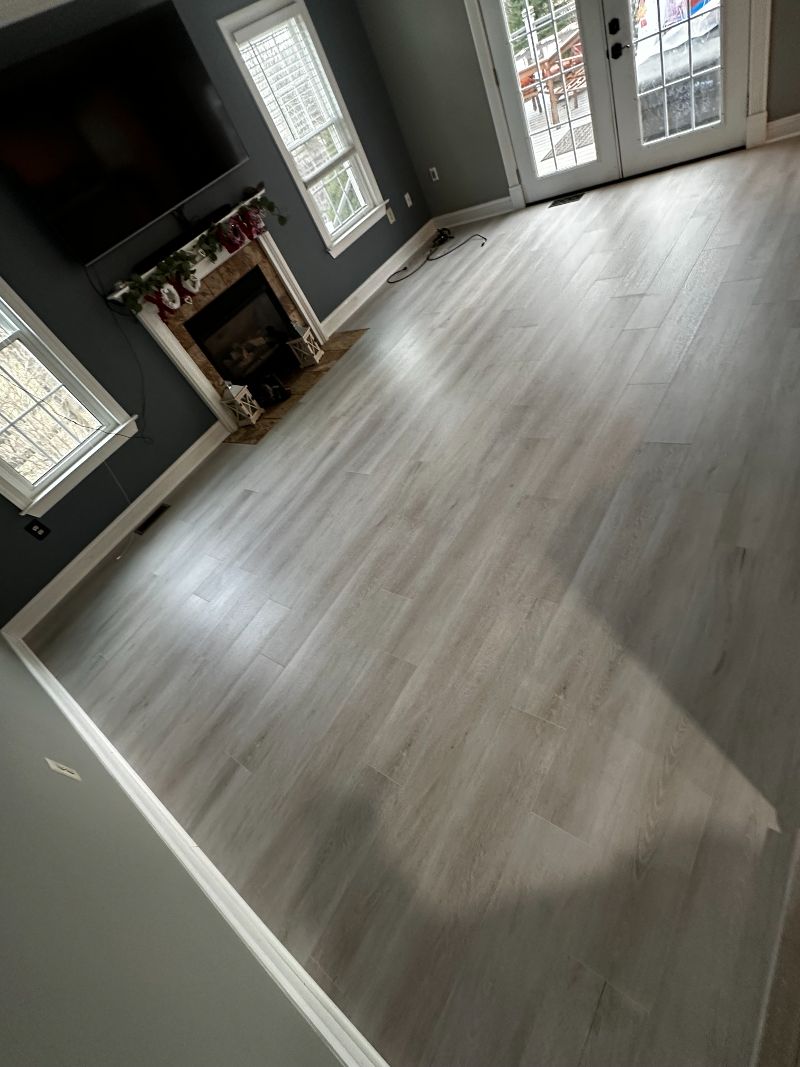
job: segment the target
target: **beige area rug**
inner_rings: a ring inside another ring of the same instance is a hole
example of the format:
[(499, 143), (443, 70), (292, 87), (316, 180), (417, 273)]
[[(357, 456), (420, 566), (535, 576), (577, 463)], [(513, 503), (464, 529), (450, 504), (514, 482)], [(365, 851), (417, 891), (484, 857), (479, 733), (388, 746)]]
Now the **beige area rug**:
[(291, 389), (292, 395), (286, 401), (266, 409), (256, 424), (241, 427), (228, 437), (224, 443), (247, 444), (256, 444), (298, 403), (320, 378), (331, 369), (367, 331), (363, 329), (336, 332), (324, 345), (324, 354), (319, 364), (312, 367), (300, 369), (290, 378), (285, 378), (285, 384)]

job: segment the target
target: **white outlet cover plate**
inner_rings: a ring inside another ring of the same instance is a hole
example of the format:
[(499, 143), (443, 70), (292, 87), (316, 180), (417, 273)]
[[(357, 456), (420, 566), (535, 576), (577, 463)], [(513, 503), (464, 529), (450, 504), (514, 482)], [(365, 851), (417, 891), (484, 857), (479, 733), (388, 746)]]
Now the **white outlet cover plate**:
[(47, 757), (45, 757), (45, 761), (52, 771), (81, 782), (81, 775), (74, 769), (60, 762)]

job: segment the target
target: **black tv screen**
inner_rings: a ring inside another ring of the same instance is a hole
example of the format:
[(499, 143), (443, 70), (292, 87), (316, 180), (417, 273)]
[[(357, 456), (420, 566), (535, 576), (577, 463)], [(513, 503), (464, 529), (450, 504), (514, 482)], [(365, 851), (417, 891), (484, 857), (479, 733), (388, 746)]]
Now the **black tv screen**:
[(178, 205), (248, 157), (173, 5), (166, 2), (84, 38), (0, 72), (0, 170), (45, 229), (69, 256), (86, 264)]

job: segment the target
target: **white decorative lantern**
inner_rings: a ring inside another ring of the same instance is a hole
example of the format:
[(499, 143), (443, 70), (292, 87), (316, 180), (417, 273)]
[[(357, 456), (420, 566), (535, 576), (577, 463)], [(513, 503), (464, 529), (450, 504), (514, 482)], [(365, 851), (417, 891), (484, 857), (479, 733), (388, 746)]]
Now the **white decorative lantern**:
[(299, 337), (289, 341), (288, 345), (291, 349), (300, 366), (304, 368), (317, 365), (321, 360), (324, 352), (310, 326), (298, 327)]
[(255, 425), (263, 412), (263, 410), (252, 395), (247, 386), (226, 384), (222, 399), (226, 407), (231, 410), (240, 426)]

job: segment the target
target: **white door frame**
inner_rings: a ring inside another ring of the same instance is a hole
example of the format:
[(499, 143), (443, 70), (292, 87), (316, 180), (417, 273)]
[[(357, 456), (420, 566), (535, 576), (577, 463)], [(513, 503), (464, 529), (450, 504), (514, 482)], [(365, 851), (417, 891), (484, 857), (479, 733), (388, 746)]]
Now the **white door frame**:
[(510, 127), (501, 96), (479, 0), (464, 0), (468, 19), (486, 92), (508, 185), (513, 209), (523, 208), (525, 203), (518, 166), (511, 139)]
[[(498, 78), (494, 65), (484, 22), (478, 0), (464, 0), (478, 60), (512, 201), (515, 208), (525, 206), (521, 187), (519, 163), (514, 152), (509, 121), (500, 95)], [(769, 50), (772, 0), (750, 0), (750, 27), (747, 112), (745, 146), (749, 148), (764, 143), (767, 135), (767, 93), (769, 70)]]

